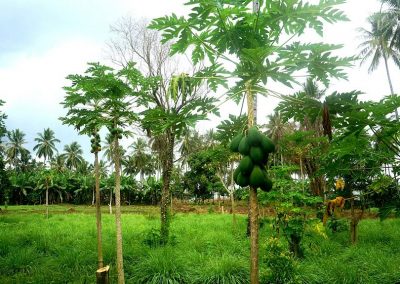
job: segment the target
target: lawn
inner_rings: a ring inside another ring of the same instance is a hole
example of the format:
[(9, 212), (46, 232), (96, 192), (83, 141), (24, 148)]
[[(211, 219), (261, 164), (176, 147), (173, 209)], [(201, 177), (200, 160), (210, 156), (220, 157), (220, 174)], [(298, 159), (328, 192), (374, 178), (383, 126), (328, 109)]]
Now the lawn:
[[(158, 248), (155, 244), (159, 219), (155, 208), (142, 208), (141, 214), (135, 212), (134, 207), (124, 207), (122, 211), (129, 212), (123, 215), (124, 265), (127, 283), (249, 283), (249, 243), (246, 237), (246, 215), (238, 215), (236, 229), (232, 225), (232, 216), (228, 214), (175, 214), (171, 225), (172, 245)], [(96, 232), (95, 217), (90, 208), (84, 207), (58, 206), (51, 207), (49, 220), (44, 217), (40, 206), (9, 207), (7, 212), (0, 213), (0, 283), (94, 283), (94, 272), (96, 268)], [(395, 283), (400, 281), (400, 220), (392, 219), (383, 221), (368, 219), (360, 223), (359, 243), (355, 246), (349, 245), (348, 232), (320, 234), (313, 230), (308, 230), (304, 240), (305, 258), (296, 262), (296, 278), (299, 283)], [(110, 273), (112, 283), (116, 283), (115, 258), (115, 223), (113, 215), (103, 213), (103, 246), (105, 263), (112, 265)], [(265, 246), (267, 238), (273, 234), (268, 220), (261, 229), (260, 248), (261, 259), (265, 258), (266, 251)], [(267, 276), (269, 272), (262, 260), (261, 265), (261, 277)]]

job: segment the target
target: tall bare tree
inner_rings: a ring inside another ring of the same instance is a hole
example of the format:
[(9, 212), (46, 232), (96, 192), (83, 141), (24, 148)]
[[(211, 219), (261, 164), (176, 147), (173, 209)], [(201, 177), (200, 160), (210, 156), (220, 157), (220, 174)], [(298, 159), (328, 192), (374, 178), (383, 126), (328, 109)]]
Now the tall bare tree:
[(169, 207), (171, 174), (174, 162), (174, 149), (183, 133), (197, 121), (205, 118), (207, 113), (212, 109), (214, 100), (206, 97), (207, 92), (201, 88), (199, 75), (193, 76), (188, 74), (196, 74), (196, 69), (188, 60), (184, 63), (184, 57), (170, 56), (170, 44), (163, 44), (159, 32), (147, 29), (147, 24), (146, 20), (136, 21), (131, 18), (123, 18), (110, 28), (113, 36), (108, 44), (110, 59), (117, 65), (125, 66), (132, 61), (137, 62), (137, 66), (146, 76), (155, 78), (156, 82), (153, 92), (146, 95), (140, 103), (147, 109), (142, 112), (142, 126), (149, 137), (157, 137), (163, 141), (164, 147), (158, 151), (161, 162), (163, 185), (161, 203), (161, 243), (167, 243), (169, 234)]

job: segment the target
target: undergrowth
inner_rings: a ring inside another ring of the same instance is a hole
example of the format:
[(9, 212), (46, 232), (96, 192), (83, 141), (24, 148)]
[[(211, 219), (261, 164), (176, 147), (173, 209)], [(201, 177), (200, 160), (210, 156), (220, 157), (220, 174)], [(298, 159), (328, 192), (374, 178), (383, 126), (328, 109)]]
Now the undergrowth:
[[(249, 283), (249, 241), (246, 235), (246, 223), (245, 216), (237, 216), (237, 226), (232, 228), (232, 215), (208, 214), (176, 214), (171, 224), (171, 235), (175, 237), (172, 245), (157, 246), (157, 229), (159, 225), (159, 218), (144, 215), (126, 214), (122, 218), (124, 246), (124, 266), (127, 283), (188, 283), (192, 284), (209, 283), (241, 284)], [(96, 223), (94, 215), (78, 213), (70, 214), (61, 214), (53, 213), (48, 220), (41, 213), (21, 214), (14, 208), (9, 213), (0, 215), (0, 283), (94, 283), (97, 257), (96, 244)], [(308, 232), (303, 241), (305, 256), (303, 260), (296, 260), (295, 279), (301, 283), (396, 283), (400, 281), (400, 220), (391, 219), (383, 222), (376, 220), (364, 220), (360, 222), (359, 241), (354, 247), (349, 244), (349, 231), (332, 233), (329, 229), (323, 234)], [(115, 221), (113, 215), (103, 214), (103, 251), (105, 263), (111, 266), (110, 276), (112, 284), (116, 282), (115, 253)], [(272, 234), (270, 224), (266, 224), (261, 230), (260, 243), (260, 258), (265, 259), (268, 255), (266, 241)], [(266, 262), (260, 262), (260, 273), (270, 280), (271, 271)], [(280, 240), (283, 246), (287, 245), (284, 240)]]

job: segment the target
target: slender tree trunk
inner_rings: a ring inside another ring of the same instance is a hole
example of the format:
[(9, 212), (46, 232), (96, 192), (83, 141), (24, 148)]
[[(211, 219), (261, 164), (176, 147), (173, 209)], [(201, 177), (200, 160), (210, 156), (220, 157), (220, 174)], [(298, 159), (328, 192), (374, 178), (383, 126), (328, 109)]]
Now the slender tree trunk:
[(46, 178), (46, 216), (48, 219), (49, 215), (49, 203), (48, 201), (49, 199), (48, 184), (47, 177)]
[(300, 175), (302, 187), (303, 194), (305, 190), (304, 185), (304, 176), (303, 165), (303, 161), (301, 155), (300, 158)]
[(230, 197), (231, 201), (231, 205), (232, 219), (234, 228), (236, 228), (236, 218), (235, 209), (234, 192), (234, 180), (233, 176), (234, 172), (234, 161), (232, 161), (231, 164), (230, 182), (230, 184), (232, 187), (232, 188), (229, 192)]
[(122, 232), (121, 219), (121, 212), (120, 189), (120, 158), (118, 138), (116, 137), (114, 138), (115, 150), (114, 156), (115, 170), (115, 209), (116, 231), (117, 257), (117, 266), (118, 280), (118, 284), (122, 284), (125, 283), (124, 277), (123, 260)]
[[(251, 245), (250, 252), (250, 257), (251, 261), (250, 266), (250, 284), (259, 284), (259, 261), (258, 256), (259, 250), (258, 233), (259, 229), (258, 214), (257, 188), (250, 187), (249, 213), (250, 227), (250, 241)], [(251, 89), (251, 82), (248, 82), (246, 88), (247, 86), (247, 96), (248, 118), (248, 128), (252, 128), (254, 121), (254, 106), (253, 95)]]
[(163, 245), (167, 244), (169, 236), (170, 215), (169, 208), (170, 184), (170, 179), (172, 171), (173, 165), (173, 160), (174, 152), (173, 154), (174, 144), (174, 135), (171, 130), (167, 130), (167, 136), (166, 134), (167, 144), (167, 148), (165, 153), (162, 159), (163, 167), (163, 171), (162, 175), (163, 179), (163, 184), (160, 209), (161, 213), (161, 227), (160, 234), (161, 242)]
[(96, 214), (97, 236), (97, 241), (98, 261), (98, 268), (102, 268), (103, 266), (102, 242), (102, 231), (101, 214), (100, 193), (100, 179), (99, 168), (98, 153), (96, 150), (95, 155), (95, 159), (94, 163), (95, 171), (95, 177), (96, 205)]
[(354, 198), (352, 198), (351, 201), (351, 219), (350, 226), (351, 242), (353, 245), (357, 243), (358, 239), (358, 227), (359, 223), (362, 219), (365, 211), (365, 207), (363, 206), (362, 205), (361, 212), (357, 215), (356, 216), (354, 202)]
[(112, 199), (113, 195), (112, 188), (110, 190), (109, 206), (109, 213), (112, 214)]
[[(383, 54), (383, 55), (385, 66), (387, 76), (389, 85), (390, 87), (391, 95), (394, 95), (394, 90), (391, 79), (389, 70), (388, 65), (388, 63), (387, 58), (385, 54)], [(399, 117), (397, 108), (396, 107), (395, 112), (396, 120), (399, 120)]]

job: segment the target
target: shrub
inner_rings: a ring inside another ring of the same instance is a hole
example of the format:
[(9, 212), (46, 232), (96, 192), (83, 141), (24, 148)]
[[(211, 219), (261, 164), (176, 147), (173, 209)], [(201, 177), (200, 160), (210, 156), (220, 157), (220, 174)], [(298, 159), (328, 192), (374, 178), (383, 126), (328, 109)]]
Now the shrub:
[(295, 279), (295, 261), (291, 254), (287, 250), (281, 243), (278, 238), (272, 237), (267, 240), (267, 252), (265, 258), (265, 262), (271, 273), (261, 282), (266, 283), (274, 283), (278, 284), (283, 283), (293, 283)]

